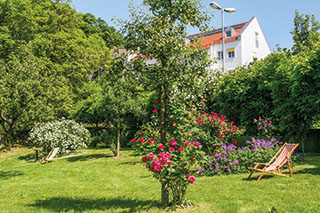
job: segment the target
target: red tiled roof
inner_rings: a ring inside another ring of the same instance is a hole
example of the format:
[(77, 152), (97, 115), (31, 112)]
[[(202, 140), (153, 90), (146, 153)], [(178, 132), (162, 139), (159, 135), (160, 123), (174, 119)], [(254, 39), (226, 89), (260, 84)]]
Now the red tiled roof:
[[(198, 37), (202, 48), (207, 48), (214, 44), (217, 44), (222, 43), (222, 28), (221, 28), (206, 32), (195, 34), (188, 36), (188, 38)], [(233, 36), (230, 38), (225, 38), (224, 41), (225, 43), (236, 40), (238, 36), (246, 26), (247, 26), (248, 22), (244, 22), (242, 23), (233, 25), (225, 27), (224, 29), (228, 28), (229, 27), (233, 28), (235, 30)]]

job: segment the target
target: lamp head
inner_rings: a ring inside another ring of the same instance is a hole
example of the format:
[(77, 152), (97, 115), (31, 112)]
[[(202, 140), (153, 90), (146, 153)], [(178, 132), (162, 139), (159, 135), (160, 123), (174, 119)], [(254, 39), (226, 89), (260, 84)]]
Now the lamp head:
[(223, 9), (220, 5), (213, 1), (213, 2), (210, 3), (210, 6), (214, 9), (222, 10)]
[(233, 13), (237, 11), (236, 10), (235, 8), (224, 8), (224, 11), (229, 13)]

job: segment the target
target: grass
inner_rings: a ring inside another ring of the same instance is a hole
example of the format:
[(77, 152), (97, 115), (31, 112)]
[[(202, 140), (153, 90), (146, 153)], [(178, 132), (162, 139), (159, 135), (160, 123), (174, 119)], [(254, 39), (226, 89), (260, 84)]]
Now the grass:
[[(139, 157), (129, 150), (121, 151), (122, 157), (112, 159), (110, 150), (104, 149), (88, 149), (84, 153), (66, 158), (47, 164), (34, 163), (34, 151), (26, 149), (17, 149), (11, 154), (0, 154), (0, 212), (167, 212), (168, 209), (160, 209), (160, 185), (143, 166)], [(187, 197), (194, 205), (187, 209), (178, 209), (177, 212), (320, 212), (320, 156), (307, 156), (305, 161), (295, 166), (293, 170), (294, 176), (290, 178), (266, 175), (257, 184), (256, 179), (257, 175), (251, 180), (246, 180), (247, 174), (225, 176), (203, 177), (197, 178), (196, 183), (188, 187)]]

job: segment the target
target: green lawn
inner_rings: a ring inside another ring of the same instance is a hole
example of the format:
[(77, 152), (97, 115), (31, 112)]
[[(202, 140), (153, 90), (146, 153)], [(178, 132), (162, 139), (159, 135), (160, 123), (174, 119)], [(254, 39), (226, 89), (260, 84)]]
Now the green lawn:
[[(47, 164), (33, 163), (34, 151), (26, 149), (18, 149), (12, 155), (0, 154), (0, 212), (145, 212), (164, 212), (168, 211), (160, 208), (160, 185), (143, 166), (139, 157), (129, 150), (120, 152), (124, 156), (117, 159), (111, 157), (111, 152), (106, 149), (87, 149), (84, 153), (66, 158)], [(196, 182), (188, 187), (187, 198), (195, 205), (187, 209), (177, 209), (178, 212), (314, 212), (320, 212), (320, 156), (308, 156), (305, 161), (294, 167), (294, 176), (289, 178), (265, 175), (258, 184), (256, 180), (257, 175), (251, 180), (246, 180), (247, 174), (197, 178)]]

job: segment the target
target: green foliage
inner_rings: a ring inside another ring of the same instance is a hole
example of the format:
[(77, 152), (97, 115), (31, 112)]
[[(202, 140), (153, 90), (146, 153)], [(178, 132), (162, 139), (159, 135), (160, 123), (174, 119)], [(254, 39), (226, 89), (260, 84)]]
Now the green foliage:
[(314, 49), (302, 52), (296, 55), (291, 55), (287, 53), (274, 53), (270, 55), (262, 61), (258, 61), (252, 65), (238, 69), (236, 73), (225, 75), (222, 79), (215, 91), (214, 96), (210, 97), (210, 103), (213, 109), (218, 110), (224, 113), (233, 120), (246, 126), (248, 134), (253, 134), (255, 127), (251, 121), (260, 116), (268, 120), (272, 120), (277, 128), (274, 129), (276, 134), (280, 134), (288, 139), (290, 136), (299, 137), (305, 134), (312, 125), (314, 120), (319, 113), (319, 105), (313, 103), (319, 103), (319, 73), (317, 72), (319, 65), (318, 61), (319, 49), (318, 44)]
[(29, 138), (28, 138), (34, 146), (41, 147), (48, 152), (54, 147), (59, 147), (59, 153), (67, 153), (77, 150), (81, 148), (85, 148), (89, 143), (91, 139), (89, 131), (82, 125), (75, 122), (76, 121), (63, 119), (61, 120), (57, 120), (45, 123), (46, 124), (38, 124), (31, 130)]
[(320, 25), (319, 21), (317, 21), (315, 16), (313, 13), (310, 17), (310, 15), (300, 15), (298, 11), (296, 9), (295, 13), (294, 24), (294, 28), (291, 33), (293, 36), (294, 44), (292, 48), (293, 53), (296, 54), (300, 52), (302, 52), (311, 48), (318, 43), (320, 39), (319, 35)]
[(106, 70), (111, 59), (111, 53), (102, 37), (96, 33), (86, 35), (81, 28), (85, 23), (82, 16), (70, 7), (70, 1), (32, 0), (6, 0), (0, 2), (0, 74), (5, 78), (1, 78), (0, 93), (0, 110), (1, 116), (0, 125), (1, 144), (8, 146), (18, 140), (23, 140), (34, 123), (49, 120), (56, 117), (69, 116), (73, 104), (83, 99), (82, 95), (86, 93), (83, 89), (90, 75), (98, 72), (102, 73)]
[(13, 56), (10, 59), (7, 63), (0, 66), (0, 74), (2, 77), (0, 80), (0, 111), (1, 115), (0, 124), (0, 135), (4, 135), (1, 139), (1, 144), (10, 147), (10, 145), (17, 142), (17, 140), (25, 139), (25, 135), (35, 122), (42, 120), (53, 119), (55, 112), (55, 106), (60, 105), (60, 109), (67, 108), (67, 103), (63, 102), (68, 100), (68, 88), (64, 87), (63, 82), (59, 81), (60, 79), (53, 76), (43, 60), (39, 59), (30, 53), (25, 46), (25, 49), (21, 49), (20, 58)]
[[(201, 1), (193, 0), (174, 0), (164, 1), (147, 0), (143, 1), (145, 8), (136, 9), (130, 6), (130, 21), (122, 22), (123, 28), (123, 32), (127, 41), (125, 47), (138, 56), (129, 64), (136, 75), (135, 79), (147, 90), (155, 91), (159, 95), (158, 102), (160, 106), (159, 112), (160, 112), (158, 127), (160, 134), (160, 142), (164, 144), (167, 140), (167, 125), (165, 121), (168, 114), (168, 102), (181, 100), (183, 102), (192, 100), (202, 94), (204, 83), (207, 78), (207, 72), (206, 68), (210, 64), (207, 51), (201, 48), (196, 38), (190, 39), (190, 43), (186, 43), (186, 29), (187, 25), (203, 29), (209, 19), (205, 12), (202, 11)], [(162, 183), (162, 206), (169, 206), (169, 198), (166, 183)], [(176, 173), (172, 173), (172, 179)], [(174, 202), (173, 205), (182, 202)], [(145, 62), (150, 59), (150, 63)]]
[(94, 15), (90, 14), (91, 13), (87, 13), (83, 15), (83, 18), (84, 22), (81, 26), (82, 31), (83, 30), (86, 35), (98, 34), (105, 42), (108, 48), (119, 47), (123, 46), (123, 37), (120, 33), (116, 31), (114, 27), (108, 26), (108, 25), (103, 19), (99, 18), (95, 18)]

